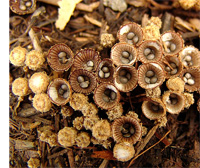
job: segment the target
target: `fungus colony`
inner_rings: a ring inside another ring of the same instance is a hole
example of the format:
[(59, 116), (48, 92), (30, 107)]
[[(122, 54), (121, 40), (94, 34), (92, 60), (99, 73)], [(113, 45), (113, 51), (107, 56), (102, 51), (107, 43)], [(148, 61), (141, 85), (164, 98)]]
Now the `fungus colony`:
[[(66, 44), (56, 44), (49, 49), (47, 56), (48, 65), (55, 71), (62, 73), (65, 71), (69, 71), (69, 76), (65, 78), (58, 78), (52, 79), (44, 72), (35, 72), (29, 79), (25, 78), (17, 78), (12, 84), (12, 90), (15, 95), (20, 96), (25, 96), (33, 92), (35, 95), (33, 99), (33, 107), (40, 112), (46, 112), (50, 110), (53, 104), (61, 107), (61, 113), (64, 118), (72, 115), (73, 111), (81, 111), (82, 115), (74, 119), (73, 123), (73, 127), (65, 127), (60, 130), (56, 136), (52, 129), (41, 129), (39, 138), (47, 143), (51, 142), (51, 146), (56, 146), (59, 144), (64, 147), (76, 145), (80, 147), (87, 147), (90, 143), (103, 145), (106, 148), (111, 148), (111, 143), (114, 142), (113, 155), (120, 161), (129, 161), (135, 154), (134, 144), (141, 140), (145, 128), (135, 112), (131, 111), (129, 112), (123, 111), (123, 104), (120, 100), (120, 95), (133, 91), (137, 86), (145, 90), (148, 101), (143, 101), (141, 108), (143, 115), (150, 120), (154, 120), (160, 122), (160, 126), (165, 126), (167, 121), (166, 118), (167, 112), (174, 114), (179, 114), (184, 108), (188, 108), (194, 103), (193, 92), (200, 90), (200, 53), (198, 49), (192, 46), (185, 46), (182, 37), (177, 33), (173, 31), (168, 31), (161, 34), (159, 39), (154, 40), (143, 38), (143, 29), (137, 23), (128, 23), (120, 27), (117, 36), (120, 41), (111, 48), (110, 58), (101, 59), (100, 53), (92, 49), (82, 49), (75, 54), (72, 51)], [(33, 50), (29, 52), (25, 49), (21, 47), (15, 47), (10, 54), (10, 62), (16, 66), (26, 66), (33, 71), (40, 70), (43, 64), (45, 59), (44, 55)], [(102, 119), (98, 112), (103, 112), (105, 109), (108, 119)], [(162, 96), (160, 87), (166, 79), (167, 89), (162, 90)], [(91, 102), (91, 97), (95, 100)], [(198, 109), (200, 104), (198, 100)], [(89, 99), (88, 95), (92, 95)], [(48, 139), (53, 137), (53, 140)]]

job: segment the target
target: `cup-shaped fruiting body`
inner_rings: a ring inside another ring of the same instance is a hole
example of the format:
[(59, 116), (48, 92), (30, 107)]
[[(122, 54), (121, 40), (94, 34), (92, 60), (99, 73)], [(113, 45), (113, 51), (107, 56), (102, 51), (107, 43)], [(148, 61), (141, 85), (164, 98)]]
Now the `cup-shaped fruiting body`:
[(164, 32), (161, 36), (161, 41), (163, 48), (164, 54), (169, 55), (175, 55), (183, 48), (184, 44), (184, 42), (182, 38), (179, 34), (172, 31), (168, 31)]
[(166, 91), (162, 96), (162, 100), (166, 107), (166, 109), (169, 113), (174, 114), (178, 114), (184, 109), (185, 103), (185, 98), (183, 94), (179, 92), (175, 91)]
[(94, 125), (100, 120), (98, 116), (92, 116), (90, 117), (88, 116), (84, 118), (84, 121), (83, 126), (84, 126), (86, 130), (91, 130), (92, 131)]
[(64, 105), (69, 102), (69, 101), (71, 97), (72, 92), (71, 87), (69, 83), (69, 82), (62, 78), (57, 78), (55, 79), (49, 84), (48, 89), (48, 94), (50, 98), (53, 103), (59, 106), (62, 105)]
[(164, 57), (165, 62), (163, 62), (164, 66), (164, 69), (166, 73), (166, 78), (175, 77), (179, 76), (182, 73), (183, 67), (182, 63), (178, 57), (173, 55), (168, 55)]
[(92, 134), (96, 139), (101, 140), (105, 140), (109, 138), (110, 136), (111, 138), (111, 126), (109, 122), (107, 120), (103, 119), (103, 120), (96, 121), (98, 122), (93, 126), (92, 130)]
[(116, 144), (115, 145), (113, 149), (113, 156), (119, 161), (125, 162), (131, 159), (131, 157), (132, 159), (135, 153), (135, 150), (132, 144), (126, 143), (118, 143)]
[(12, 84), (12, 90), (13, 94), (17, 95), (18, 96), (26, 96), (29, 92), (28, 80), (25, 78), (20, 77), (20, 78), (15, 79)]
[(49, 76), (45, 73), (47, 72), (42, 71), (44, 72), (37, 72), (33, 74), (29, 80), (29, 86), (32, 91), (37, 94), (41, 93), (46, 91), (49, 84), (50, 78), (49, 80)]
[(77, 129), (77, 130), (81, 130), (83, 127), (84, 117), (82, 116), (80, 117), (76, 117), (73, 121), (73, 127)]
[(156, 98), (151, 98), (151, 101), (144, 101), (142, 105), (142, 111), (143, 113), (147, 118), (151, 120), (155, 120), (161, 118), (166, 115), (166, 109), (164, 104), (160, 99)]
[(27, 67), (28, 65), (28, 68), (32, 70), (36, 70), (42, 67), (42, 66), (45, 61), (44, 55), (38, 51), (34, 50), (31, 51), (27, 53), (25, 63)]
[(114, 77), (114, 83), (116, 87), (119, 91), (126, 92), (128, 92), (134, 89), (137, 85), (138, 81), (138, 77), (137, 70), (136, 71), (135, 67), (127, 65), (122, 65), (118, 67), (117, 67)]
[(95, 74), (91, 72), (84, 69), (77, 69), (75, 70), (70, 74), (69, 79), (70, 84), (72, 88), (75, 92), (86, 94), (90, 94), (95, 88), (97, 84), (96, 78)]
[(152, 89), (156, 87), (161, 85), (165, 79), (165, 76), (163, 68), (159, 64), (155, 63), (150, 63), (141, 65), (140, 66), (138, 70), (138, 83), (140, 86), (141, 87), (145, 89)]
[(123, 110), (122, 103), (119, 103), (111, 109), (110, 109), (105, 113), (108, 115), (108, 119), (111, 120), (111, 121), (116, 119), (117, 118), (121, 117), (123, 112)]
[(80, 110), (81, 111), (82, 110), (84, 105), (87, 103), (88, 103), (88, 97), (86, 95), (79, 93), (73, 93), (70, 100), (70, 106), (75, 110)]
[(81, 148), (83, 148), (89, 146), (90, 142), (90, 135), (86, 132), (80, 132), (77, 136), (75, 140), (77, 146)]
[(120, 99), (120, 94), (116, 87), (113, 84), (109, 83), (102, 83), (95, 89), (94, 94), (94, 100), (97, 105), (98, 106), (103, 109), (110, 109), (119, 103)]
[(179, 77), (173, 77), (169, 79), (168, 79), (166, 83), (167, 88), (170, 90), (174, 91), (178, 91), (183, 92), (184, 90), (185, 82)]
[(181, 51), (180, 50), (179, 57), (182, 62), (183, 66), (187, 68), (190, 67), (194, 68), (196, 67), (200, 67), (200, 51), (196, 48), (193, 46), (188, 46), (184, 47)]
[(185, 90), (191, 92), (197, 91), (200, 87), (200, 69), (198, 68), (190, 68), (188, 69), (184, 69), (182, 73), (182, 78), (185, 83)]
[(136, 62), (137, 58), (137, 49), (132, 45), (125, 43), (116, 43), (111, 49), (111, 56), (110, 56), (113, 61), (114, 64), (118, 66), (121, 65), (132, 65)]
[(133, 23), (128, 23), (121, 26), (117, 34), (117, 36), (120, 42), (124, 42), (129, 43), (129, 44), (138, 46), (142, 41), (143, 39), (143, 32), (141, 26), (136, 23), (135, 23), (131, 22)]
[(157, 62), (161, 60), (162, 58), (162, 54), (163, 56), (162, 51), (163, 53), (161, 44), (157, 41), (153, 40), (147, 40), (143, 42), (142, 42), (139, 47), (138, 50), (138, 54), (139, 60), (143, 63)]
[(142, 126), (136, 118), (122, 116), (122, 117), (119, 118), (114, 120), (112, 127), (113, 138), (117, 143), (126, 142), (131, 144), (135, 144), (136, 142), (140, 140), (142, 133)]
[(26, 54), (28, 51), (24, 48), (20, 47), (22, 46), (18, 46), (16, 47), (10, 52), (9, 59), (12, 64), (16, 66), (21, 66), (25, 65), (24, 61), (25, 63)]
[(61, 145), (65, 147), (69, 147), (75, 145), (75, 139), (77, 136), (77, 130), (75, 128), (71, 127), (65, 127), (59, 131), (58, 134), (58, 141)]
[(45, 93), (39, 93), (41, 94), (36, 94), (33, 98), (33, 107), (38, 111), (42, 112), (46, 112), (50, 110), (52, 105), (52, 104), (47, 94)]
[(27, 164), (29, 168), (36, 168), (40, 167), (40, 160), (37, 158), (32, 158), (32, 157), (28, 160)]
[(115, 72), (114, 68), (115, 69), (112, 59), (106, 58), (101, 61), (99, 63), (97, 67), (96, 73), (97, 79), (100, 82), (112, 82), (113, 80), (114, 70)]
[(77, 69), (84, 69), (90, 71), (96, 71), (97, 66), (100, 59), (100, 56), (98, 51), (95, 51), (95, 49), (89, 48), (90, 49), (84, 48), (86, 49), (82, 49), (75, 54), (74, 60), (73, 67)]
[(53, 70), (58, 71), (67, 71), (71, 66), (73, 62), (74, 56), (73, 52), (72, 51), (66, 44), (60, 43), (58, 44), (56, 44), (51, 47), (48, 52), (47, 59), (48, 63)]
[(28, 13), (33, 13), (36, 9), (36, 0), (9, 0), (9, 5), (11, 10), (15, 13), (21, 15), (30, 14)]

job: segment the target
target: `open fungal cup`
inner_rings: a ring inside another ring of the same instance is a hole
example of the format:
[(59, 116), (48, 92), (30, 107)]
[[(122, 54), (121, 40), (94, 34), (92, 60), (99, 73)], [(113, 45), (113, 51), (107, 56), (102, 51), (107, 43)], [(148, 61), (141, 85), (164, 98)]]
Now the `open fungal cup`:
[(100, 108), (105, 109), (109, 109), (113, 107), (119, 103), (120, 99), (120, 94), (116, 87), (113, 84), (109, 83), (102, 83), (95, 89), (94, 94), (94, 100), (95, 102)]
[(72, 51), (66, 44), (60, 43), (58, 44), (56, 44), (50, 48), (48, 52), (47, 59), (48, 63), (53, 70), (58, 71), (67, 71), (71, 66), (73, 62), (74, 55)]
[(114, 120), (112, 127), (113, 136), (114, 140), (118, 143), (122, 143), (126, 142), (131, 144), (135, 144), (138, 140), (139, 141), (142, 135), (142, 126), (136, 118), (134, 118), (122, 116), (122, 117), (119, 118)]
[(142, 42), (139, 47), (138, 50), (138, 54), (139, 60), (143, 63), (157, 62), (161, 60), (162, 58), (162, 48), (161, 44), (157, 41), (151, 40), (147, 40), (143, 42)]
[(185, 99), (183, 94), (179, 92), (175, 91), (167, 91), (163, 94), (162, 99), (163, 103), (166, 105), (166, 109), (169, 113), (174, 114), (179, 114), (181, 111), (182, 110), (184, 109), (185, 103)]
[(111, 59), (113, 60), (114, 64), (118, 66), (121, 65), (132, 65), (136, 62), (137, 58), (137, 49), (133, 46), (129, 44), (125, 43), (116, 43), (111, 49)]
[(144, 101), (142, 105), (142, 111), (145, 116), (149, 119), (151, 120), (155, 120), (160, 118), (166, 115), (166, 110), (165, 106), (161, 100), (157, 98), (151, 98), (151, 101)]
[(11, 10), (15, 13), (21, 15), (30, 14), (28, 13), (33, 13), (36, 9), (36, 0), (9, 0), (10, 5), (9, 5)]
[(161, 85), (163, 82), (165, 78), (165, 75), (163, 69), (160, 64), (154, 63), (148, 63), (150, 64), (146, 64), (140, 65), (140, 66), (138, 70), (138, 83), (140, 86), (141, 87), (145, 89), (152, 89), (156, 87)]
[(136, 87), (138, 82), (137, 71), (135, 68), (136, 67), (126, 65), (122, 65), (118, 67), (117, 67), (114, 77), (114, 83), (116, 87), (119, 91), (126, 92), (128, 92), (132, 90)]
[(82, 49), (75, 54), (73, 66), (76, 69), (84, 69), (88, 71), (96, 71), (97, 66), (100, 59), (100, 57), (99, 52), (95, 51), (96, 50), (89, 48), (90, 49), (85, 48), (87, 49)]
[(125, 42), (129, 44), (138, 46), (141, 43), (143, 39), (143, 32), (141, 26), (135, 23), (129, 23), (122, 25), (119, 30), (117, 34), (117, 36), (120, 42)]
[(82, 69), (78, 69), (74, 70), (70, 75), (69, 78), (70, 84), (72, 88), (75, 92), (86, 94), (88, 94), (92, 92), (95, 88), (97, 84), (96, 79), (96, 78), (95, 74), (89, 71)]
[(96, 76), (97, 76), (97, 80), (100, 82), (112, 82), (113, 80), (114, 71), (115, 67), (114, 68), (113, 61), (111, 59), (107, 58), (106, 58), (101, 61), (99, 63), (97, 67)]
[(180, 50), (179, 57), (184, 67), (188, 68), (189, 67), (195, 68), (196, 67), (200, 67), (200, 53), (198, 49), (193, 46), (188, 46), (184, 47), (181, 51)]
[(164, 54), (169, 55), (174, 55), (178, 54), (179, 51), (183, 48), (184, 44), (184, 42), (181, 36), (178, 34), (172, 31), (168, 31), (164, 32), (161, 36), (161, 42), (163, 47), (164, 53)]
[(166, 78), (175, 77), (179, 76), (182, 72), (183, 68), (182, 62), (180, 60), (177, 56), (168, 55), (163, 58), (166, 61), (163, 61), (164, 69), (166, 73)]
[(70, 86), (69, 82), (62, 78), (57, 78), (55, 79), (49, 84), (48, 89), (48, 94), (50, 98), (53, 103), (59, 106), (62, 105), (64, 105), (69, 102), (70, 99), (72, 94), (71, 86)]

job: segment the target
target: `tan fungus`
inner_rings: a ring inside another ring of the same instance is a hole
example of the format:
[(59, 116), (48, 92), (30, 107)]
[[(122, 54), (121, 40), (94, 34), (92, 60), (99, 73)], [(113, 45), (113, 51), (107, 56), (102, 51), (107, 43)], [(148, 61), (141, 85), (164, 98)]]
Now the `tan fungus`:
[(166, 83), (166, 85), (169, 90), (176, 91), (184, 92), (184, 90), (185, 82), (179, 77), (173, 77), (169, 79), (168, 79)]
[[(189, 108), (193, 103), (194, 105), (194, 100), (193, 93), (189, 93), (185, 92), (183, 94), (185, 98), (185, 108), (189, 109)], [(198, 106), (198, 103), (197, 104)]]
[(15, 79), (12, 84), (12, 90), (13, 94), (17, 95), (18, 96), (26, 96), (29, 92), (28, 79), (19, 77), (20, 78)]
[(82, 132), (78, 133), (78, 134), (75, 140), (77, 146), (83, 148), (89, 146), (90, 142), (90, 135), (86, 132)]
[(36, 168), (40, 167), (40, 160), (37, 158), (35, 158), (31, 157), (27, 162), (28, 167), (31, 168)]
[(28, 51), (24, 48), (20, 47), (22, 46), (18, 46), (14, 48), (10, 53), (10, 54), (9, 58), (11, 63), (16, 66), (23, 66), (26, 64), (24, 63), (26, 58), (26, 54)]
[(118, 103), (117, 105), (107, 111), (106, 114), (108, 115), (108, 119), (111, 120), (111, 121), (116, 119), (117, 118), (121, 117), (123, 112), (123, 108), (122, 103)]
[(98, 116), (92, 116), (90, 117), (88, 116), (84, 118), (84, 121), (83, 126), (84, 126), (86, 130), (91, 130), (92, 131), (94, 125), (100, 120)]
[(84, 117), (82, 116), (80, 117), (76, 117), (73, 121), (73, 127), (77, 129), (77, 130), (81, 130), (83, 127)]
[(81, 93), (73, 93), (70, 100), (70, 105), (74, 110), (78, 110), (82, 111), (83, 108), (86, 103), (88, 103), (88, 97), (85, 95)]

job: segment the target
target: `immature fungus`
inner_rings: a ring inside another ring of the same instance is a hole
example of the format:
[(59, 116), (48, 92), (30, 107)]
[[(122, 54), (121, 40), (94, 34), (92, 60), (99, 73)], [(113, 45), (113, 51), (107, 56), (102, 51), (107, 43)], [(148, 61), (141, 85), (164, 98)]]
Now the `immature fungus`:
[(178, 91), (183, 92), (184, 90), (185, 82), (179, 77), (173, 77), (169, 79), (168, 79), (166, 83), (167, 88), (170, 90), (174, 91)]
[(46, 93), (39, 93), (41, 94), (36, 94), (33, 98), (33, 107), (37, 110), (41, 112), (46, 112), (50, 110), (52, 105), (52, 104), (49, 97)]
[(40, 167), (40, 160), (38, 158), (34, 158), (32, 157), (28, 160), (27, 164), (29, 168), (36, 168)]
[(77, 69), (75, 70), (71, 73), (69, 77), (69, 81), (71, 86), (74, 91), (79, 93), (90, 94), (95, 88), (97, 84), (96, 78), (95, 74), (89, 71), (82, 69)]
[(100, 120), (98, 116), (93, 116), (89, 117), (91, 116), (86, 116), (84, 119), (84, 123), (83, 124), (86, 130), (91, 130), (92, 131), (94, 125)]
[(58, 71), (67, 71), (72, 65), (74, 57), (74, 55), (72, 51), (66, 44), (60, 43), (58, 44), (56, 44), (51, 47), (48, 52), (47, 59), (48, 63), (53, 70)]
[(120, 65), (122, 66), (118, 66), (115, 72), (114, 79), (114, 83), (116, 87), (119, 91), (126, 92), (128, 92), (134, 89), (137, 85), (138, 81), (138, 77), (137, 70), (136, 71), (135, 67), (126, 65)]
[(140, 140), (142, 133), (142, 126), (136, 118), (122, 116), (121, 118), (115, 119), (112, 125), (112, 130), (113, 138), (117, 143), (126, 142), (131, 144), (135, 144), (136, 142)]
[(129, 44), (122, 42), (124, 43), (116, 43), (111, 49), (111, 56), (110, 56), (113, 61), (114, 64), (118, 66), (121, 65), (133, 65), (135, 62), (137, 58), (137, 49), (133, 46)]
[(62, 146), (67, 148), (68, 147), (75, 145), (75, 140), (77, 136), (77, 130), (75, 128), (71, 127), (64, 127), (63, 129), (59, 130), (58, 135), (58, 141)]
[(94, 100), (96, 104), (100, 107), (104, 109), (109, 109), (113, 107), (118, 103), (120, 99), (120, 95), (119, 92), (113, 84), (109, 83), (102, 83), (95, 89), (94, 94)]
[(143, 42), (142, 42), (139, 47), (138, 50), (138, 56), (141, 62), (144, 63), (157, 62), (161, 60), (162, 58), (162, 49), (161, 44), (157, 41), (151, 40), (147, 40)]
[(43, 65), (45, 61), (44, 55), (38, 51), (34, 50), (31, 51), (27, 53), (25, 63), (27, 67), (28, 65), (28, 68), (32, 70), (36, 70), (40, 68), (42, 68)]
[(90, 137), (89, 133), (85, 132), (82, 132), (78, 133), (77, 137), (75, 139), (76, 145), (81, 148), (83, 148), (89, 146), (90, 142)]
[(101, 140), (105, 140), (109, 138), (110, 136), (111, 138), (111, 126), (109, 122), (106, 120), (105, 119), (97, 121), (97, 123), (95, 123), (92, 130), (92, 134), (96, 139)]
[(71, 116), (73, 113), (74, 112), (71, 106), (67, 106), (65, 105), (61, 107), (61, 113), (64, 118)]
[(26, 54), (28, 51), (24, 48), (20, 47), (22, 46), (18, 46), (14, 48), (10, 53), (9, 58), (11, 63), (16, 66), (23, 66), (26, 64), (24, 63), (26, 58)]
[(140, 25), (139, 25), (135, 23), (129, 23), (122, 25), (119, 30), (117, 34), (117, 36), (120, 42), (124, 42), (129, 43), (129, 44), (138, 46), (141, 43), (143, 39), (143, 32)]
[(70, 106), (75, 110), (80, 110), (81, 111), (86, 103), (88, 103), (88, 97), (86, 95), (79, 93), (73, 93), (70, 100)]
[(145, 92), (147, 97), (158, 98), (161, 96), (161, 90), (159, 86), (157, 87), (156, 87), (152, 89), (146, 89)]
[(85, 117), (86, 116), (92, 117), (97, 115), (98, 111), (98, 109), (95, 104), (91, 103), (85, 103), (82, 108), (81, 111)]
[[(191, 93), (184, 92), (183, 94), (185, 98), (185, 108), (189, 109), (189, 107), (193, 104), (194, 104), (195, 101), (194, 98), (193, 94)], [(197, 105), (198, 107), (198, 102)]]
[(108, 115), (108, 119), (111, 120), (111, 121), (116, 119), (117, 118), (121, 117), (123, 112), (123, 108), (122, 103), (118, 103), (117, 105), (107, 111), (106, 114)]
[(104, 48), (111, 47), (112, 47), (115, 41), (115, 39), (112, 34), (106, 33), (102, 33), (100, 37), (100, 43)]
[(135, 150), (132, 144), (126, 143), (119, 143), (115, 144), (115, 145), (113, 149), (113, 155), (116, 159), (117, 157), (117, 160), (124, 162), (125, 162), (131, 159), (131, 157), (132, 159), (135, 153)]
[(73, 127), (77, 129), (77, 130), (81, 130), (83, 127), (84, 117), (82, 116), (80, 117), (76, 117), (73, 121)]
[(57, 146), (59, 145), (57, 140), (58, 138), (57, 137), (57, 133), (55, 133), (50, 129), (47, 128), (41, 131), (39, 131), (40, 133), (39, 137), (40, 141), (43, 141), (47, 143), (52, 147)]
[(142, 105), (142, 111), (145, 116), (149, 119), (152, 120), (156, 120), (165, 116), (166, 114), (166, 108), (162, 101), (160, 99), (156, 98), (151, 98), (152, 101), (144, 101)]
[(37, 72), (33, 74), (29, 80), (29, 86), (32, 91), (37, 94), (41, 93), (46, 91), (49, 84), (50, 78), (49, 80), (49, 76), (45, 73), (47, 72), (42, 71), (44, 72)]
[(96, 50), (89, 48), (90, 49), (85, 48), (87, 49), (82, 49), (75, 54), (73, 66), (76, 69), (84, 69), (88, 71), (96, 71), (97, 66), (100, 59), (100, 57), (99, 52), (95, 51)]
[(55, 79), (49, 84), (48, 89), (48, 94), (50, 98), (53, 103), (59, 106), (60, 105), (64, 105), (69, 102), (70, 98), (72, 94), (71, 86), (70, 86), (69, 82), (62, 78), (57, 78)]
[(22, 77), (15, 79), (12, 84), (12, 90), (13, 94), (17, 95), (18, 96), (26, 96), (29, 92), (30, 88), (29, 90), (28, 81), (28, 79), (24, 78), (20, 78)]

